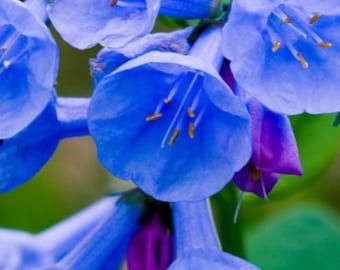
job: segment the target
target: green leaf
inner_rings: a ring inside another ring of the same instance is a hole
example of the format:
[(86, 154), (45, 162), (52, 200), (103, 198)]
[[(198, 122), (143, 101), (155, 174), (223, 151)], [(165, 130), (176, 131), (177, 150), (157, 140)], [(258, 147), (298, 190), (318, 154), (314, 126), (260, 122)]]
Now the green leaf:
[(321, 270), (332, 270), (339, 269), (340, 263), (340, 222), (337, 215), (326, 208), (318, 206), (308, 205), (300, 205), (277, 214), (258, 224), (249, 231), (246, 238), (246, 244), (248, 259), (259, 266), (264, 270)]

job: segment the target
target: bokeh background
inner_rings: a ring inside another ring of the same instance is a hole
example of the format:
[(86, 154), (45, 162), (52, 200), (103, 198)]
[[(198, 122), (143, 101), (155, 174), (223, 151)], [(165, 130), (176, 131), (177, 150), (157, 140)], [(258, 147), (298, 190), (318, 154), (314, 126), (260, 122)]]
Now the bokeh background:
[[(217, 225), (221, 238), (223, 248), (244, 257), (260, 266), (265, 270), (279, 270), (283, 269), (298, 270), (340, 269), (340, 131), (340, 127), (331, 126), (336, 115), (324, 115), (320, 116), (300, 115), (291, 118), (300, 152), (304, 175), (300, 177), (282, 177), (267, 201), (252, 195), (245, 195), (237, 223), (233, 225), (233, 215), (236, 207), (236, 203), (239, 193), (230, 185), (213, 198), (212, 202)], [(116, 180), (99, 165), (93, 141), (89, 138), (79, 138), (61, 142), (55, 154), (45, 167), (30, 181), (13, 191), (5, 194), (0, 194), (0, 226), (34, 232), (39, 232), (87, 205), (110, 191), (125, 189), (129, 184)], [(63, 42), (58, 35), (53, 32), (60, 46), (60, 71), (57, 86), (58, 93), (63, 96), (91, 96), (92, 84), (88, 69), (88, 59), (94, 57), (99, 48), (79, 52)], [(184, 23), (163, 17), (156, 26), (156, 30), (169, 30)]]

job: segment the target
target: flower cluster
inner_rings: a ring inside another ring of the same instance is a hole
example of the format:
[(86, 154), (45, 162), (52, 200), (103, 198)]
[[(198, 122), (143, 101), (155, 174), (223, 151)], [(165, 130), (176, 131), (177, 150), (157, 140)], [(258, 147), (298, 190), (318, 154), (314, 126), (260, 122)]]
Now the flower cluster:
[[(69, 0), (0, 0), (0, 192), (9, 191), (32, 178), (53, 154), (60, 140), (80, 136), (91, 136), (95, 142), (101, 164), (116, 177), (134, 182), (137, 189), (118, 196), (110, 196), (100, 200), (92, 206), (45, 231), (35, 235), (23, 232), (5, 229), (0, 230), (0, 238), (5, 244), (1, 248), (0, 268), (5, 270), (46, 269), (119, 269), (125, 260), (129, 270), (236, 269), (251, 270), (257, 267), (237, 257), (222, 251), (215, 230), (208, 199), (231, 181), (243, 192), (250, 192), (266, 198), (282, 174), (300, 175), (302, 171), (294, 135), (287, 115), (303, 113), (327, 113), (340, 111), (339, 93), (340, 47), (340, 4), (338, 0), (314, 1), (288, 0), (235, 0), (228, 5), (218, 0), (85, 0), (76, 2)], [(58, 71), (58, 48), (47, 26), (47, 21), (51, 23), (64, 40), (76, 49), (84, 49), (98, 45), (102, 46), (96, 57), (89, 60), (91, 74), (93, 78), (93, 94), (89, 97), (60, 97), (55, 88)], [(201, 24), (165, 33), (151, 33), (159, 14), (184, 19), (201, 19)]]

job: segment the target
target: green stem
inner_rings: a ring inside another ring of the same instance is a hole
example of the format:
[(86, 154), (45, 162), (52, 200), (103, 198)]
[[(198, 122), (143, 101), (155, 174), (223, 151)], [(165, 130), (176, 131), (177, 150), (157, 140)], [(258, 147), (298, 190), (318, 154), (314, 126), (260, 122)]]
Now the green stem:
[(235, 186), (230, 183), (223, 188), (220, 192), (215, 195), (210, 199), (217, 229), (223, 251), (229, 252), (240, 257), (245, 258), (245, 252), (244, 243), (241, 231), (241, 225), (239, 221), (235, 224), (233, 222), (233, 218), (236, 207), (238, 200), (238, 198)]

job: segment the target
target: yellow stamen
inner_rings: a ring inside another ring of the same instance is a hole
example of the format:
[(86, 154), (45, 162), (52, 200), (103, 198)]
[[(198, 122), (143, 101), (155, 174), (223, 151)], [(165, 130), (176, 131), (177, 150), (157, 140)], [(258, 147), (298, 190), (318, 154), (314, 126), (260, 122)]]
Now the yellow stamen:
[(188, 133), (190, 138), (193, 139), (195, 135), (195, 127), (194, 123), (190, 123), (189, 125), (189, 129)]
[(172, 146), (175, 142), (179, 135), (180, 131), (178, 128), (176, 128), (171, 137), (169, 141), (169, 146)]
[(152, 114), (146, 117), (146, 121), (153, 121), (158, 119), (162, 117), (163, 116), (162, 113), (155, 113), (153, 114)]
[(172, 99), (168, 98), (166, 98), (166, 100), (165, 98), (163, 102), (166, 104), (170, 104), (172, 101)]
[(319, 13), (317, 13), (313, 15), (309, 20), (309, 24), (312, 24), (316, 22), (321, 16), (321, 14)]
[(297, 53), (297, 55), (296, 55), (298, 60), (304, 69), (308, 69), (309, 65), (308, 63), (305, 59), (301, 53)]
[(284, 18), (282, 21), (285, 23), (291, 23), (291, 19), (288, 17)]
[(323, 48), (327, 48), (332, 47), (332, 43), (330, 42), (321, 42), (317, 43), (318, 46)]
[(273, 44), (272, 48), (272, 52), (274, 52), (278, 51), (278, 50), (281, 46), (282, 42), (281, 44), (281, 41), (277, 41)]
[(189, 117), (194, 118), (195, 117), (194, 110), (193, 112), (192, 108), (188, 108), (187, 113)]

